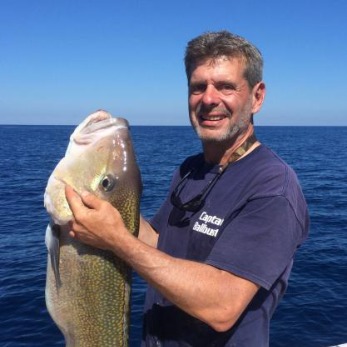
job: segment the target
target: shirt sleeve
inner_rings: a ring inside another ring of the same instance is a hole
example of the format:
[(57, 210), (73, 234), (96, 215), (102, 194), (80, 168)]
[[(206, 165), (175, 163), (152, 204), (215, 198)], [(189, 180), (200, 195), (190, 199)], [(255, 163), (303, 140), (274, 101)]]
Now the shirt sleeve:
[(169, 214), (169, 208), (170, 206), (168, 202), (168, 197), (167, 197), (157, 212), (149, 221), (150, 224), (155, 231), (160, 234), (161, 230), (166, 227), (167, 221), (167, 217)]
[(150, 224), (155, 231), (160, 234), (160, 230), (161, 230), (167, 226), (168, 221), (168, 217), (170, 213), (172, 207), (170, 203), (170, 200), (171, 194), (179, 179), (179, 174), (177, 169), (173, 176), (168, 193), (165, 199), (160, 207), (156, 213), (149, 221)]
[(300, 243), (302, 232), (301, 227), (291, 206), (287, 199), (282, 196), (276, 196), (256, 199), (248, 202), (237, 216), (227, 224), (208, 257), (205, 262), (216, 267), (222, 269), (249, 280), (259, 285), (268, 290), (279, 277), (291, 262), (295, 251)]

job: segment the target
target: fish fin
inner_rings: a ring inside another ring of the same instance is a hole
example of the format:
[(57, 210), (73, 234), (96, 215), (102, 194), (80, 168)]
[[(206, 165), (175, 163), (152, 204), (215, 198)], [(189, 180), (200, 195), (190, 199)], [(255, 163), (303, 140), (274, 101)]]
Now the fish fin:
[(48, 251), (52, 268), (55, 277), (57, 288), (61, 287), (61, 281), (59, 269), (60, 248), (59, 241), (60, 228), (59, 225), (55, 224), (51, 223), (49, 223), (46, 229), (45, 241)]

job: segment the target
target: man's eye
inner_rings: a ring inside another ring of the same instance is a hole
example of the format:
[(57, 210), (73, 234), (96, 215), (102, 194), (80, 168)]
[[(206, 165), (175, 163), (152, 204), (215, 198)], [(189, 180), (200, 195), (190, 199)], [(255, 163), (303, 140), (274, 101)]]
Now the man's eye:
[(190, 86), (190, 92), (191, 94), (195, 94), (195, 95), (203, 93), (206, 89), (206, 85), (204, 84), (195, 84)]
[(234, 92), (235, 90), (235, 86), (231, 84), (221, 84), (218, 89), (223, 93), (223, 94), (228, 95)]

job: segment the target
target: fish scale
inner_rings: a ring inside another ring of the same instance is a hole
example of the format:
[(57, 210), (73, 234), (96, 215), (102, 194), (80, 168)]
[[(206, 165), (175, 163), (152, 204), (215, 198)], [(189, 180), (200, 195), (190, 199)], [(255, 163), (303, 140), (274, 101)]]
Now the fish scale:
[[(128, 345), (128, 337), (130, 310), (129, 306), (131, 282), (131, 269), (111, 252), (94, 248), (84, 244), (70, 237), (67, 224), (59, 225), (58, 240), (58, 254), (48, 256), (46, 288), (46, 305), (51, 316), (63, 334), (68, 347), (103, 347), (114, 346), (119, 347)], [(114, 133), (106, 140), (101, 136), (102, 145), (98, 141), (91, 150), (89, 145), (84, 154), (79, 150), (75, 152), (74, 143), (70, 142), (67, 156), (79, 152), (76, 157), (66, 165), (59, 163), (53, 172), (47, 186), (45, 196), (45, 204), (53, 220), (63, 220), (69, 212), (63, 193), (64, 185), (61, 181), (68, 181), (77, 191), (88, 190), (111, 203), (120, 213), (128, 230), (137, 236), (139, 225), (139, 204), (142, 187), (140, 175), (132, 145), (128, 129), (123, 126), (119, 128), (119, 123), (128, 124), (124, 119), (112, 120), (110, 127), (115, 124)], [(114, 189), (106, 194), (102, 193), (102, 184), (97, 184), (98, 190), (93, 191), (91, 187), (95, 185), (95, 180), (101, 180), (105, 171), (117, 179)], [(98, 110), (98, 115), (92, 114), (83, 122), (91, 133), (94, 128), (93, 119), (99, 121), (109, 120), (111, 116)], [(49, 253), (57, 253), (50, 246), (48, 241)], [(85, 127), (79, 126), (75, 131), (83, 131)], [(59, 175), (59, 179), (54, 178), (55, 170)], [(109, 130), (107, 126), (103, 126), (101, 131)]]

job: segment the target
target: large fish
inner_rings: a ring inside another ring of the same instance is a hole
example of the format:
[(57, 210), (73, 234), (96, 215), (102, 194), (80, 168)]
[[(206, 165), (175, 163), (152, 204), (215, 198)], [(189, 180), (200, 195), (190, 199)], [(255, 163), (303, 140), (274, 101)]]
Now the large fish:
[(136, 235), (139, 227), (139, 204), (142, 187), (140, 175), (130, 137), (127, 120), (113, 117), (105, 111), (99, 111), (87, 117), (73, 132), (65, 156), (58, 164), (49, 178), (44, 197), (45, 206), (51, 217), (51, 222), (46, 229), (46, 242), (48, 249), (48, 257), (46, 287), (46, 305), (51, 316), (65, 337), (66, 346), (85, 347), (128, 346), (129, 306), (131, 271), (128, 266), (110, 252), (93, 248), (69, 237), (67, 224), (72, 218), (72, 214), (65, 198), (64, 188), (66, 183), (70, 185), (78, 192), (88, 191), (109, 202), (119, 210), (128, 229)]

